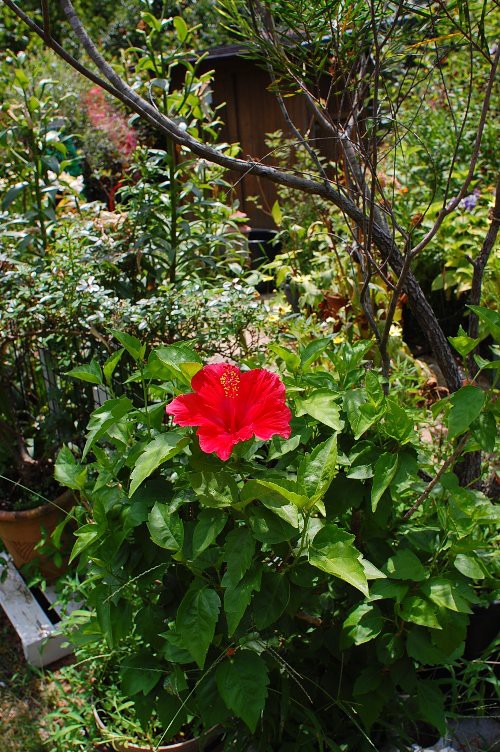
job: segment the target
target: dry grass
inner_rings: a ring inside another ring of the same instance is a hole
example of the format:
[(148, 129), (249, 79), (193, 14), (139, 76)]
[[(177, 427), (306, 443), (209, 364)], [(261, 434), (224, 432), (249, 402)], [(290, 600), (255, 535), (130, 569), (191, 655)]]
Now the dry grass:
[(49, 683), (41, 673), (29, 668), (24, 659), (20, 642), (8, 619), (0, 608), (0, 751), (5, 752), (50, 752), (44, 742), (43, 720), (51, 705), (51, 691)]

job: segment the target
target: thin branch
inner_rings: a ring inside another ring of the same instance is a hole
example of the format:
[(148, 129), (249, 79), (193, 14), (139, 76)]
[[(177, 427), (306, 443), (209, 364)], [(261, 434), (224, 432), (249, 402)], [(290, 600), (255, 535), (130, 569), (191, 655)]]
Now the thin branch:
[(419, 243), (409, 252), (413, 259), (423, 248), (425, 248), (436, 234), (445, 218), (455, 210), (464, 196), (474, 176), (474, 172), (479, 155), (486, 119), (489, 109), (493, 86), (500, 57), (500, 45), (498, 45), (495, 54), (486, 89), (475, 141), (467, 175), (457, 196), (448, 203), (439, 213), (433, 226)]
[(444, 473), (454, 464), (461, 454), (466, 444), (469, 437), (467, 432), (461, 439), (452, 455), (445, 461), (429, 484), (413, 505), (403, 516), (403, 520), (407, 521), (424, 502), (428, 497), (441, 478)]

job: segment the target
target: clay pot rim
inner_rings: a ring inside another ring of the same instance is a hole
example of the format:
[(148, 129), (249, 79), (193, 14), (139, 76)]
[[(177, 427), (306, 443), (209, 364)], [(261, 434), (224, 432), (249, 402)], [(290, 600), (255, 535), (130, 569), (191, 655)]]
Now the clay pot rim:
[[(201, 736), (181, 742), (177, 742), (173, 744), (156, 747), (145, 747), (124, 741), (121, 746), (122, 750), (129, 752), (160, 752), (182, 752), (186, 747), (194, 742), (203, 741), (210, 741), (210, 737), (221, 728), (217, 726), (214, 726), (209, 729)], [(92, 710), (95, 722), (97, 727), (101, 733), (108, 731), (107, 727), (100, 716), (96, 706), (92, 705)]]
[(66, 512), (74, 505), (76, 498), (73, 491), (67, 489), (52, 502), (46, 502), (32, 509), (26, 510), (13, 510), (15, 511), (0, 510), (0, 522), (11, 522), (29, 520), (44, 517), (54, 511), (61, 511), (59, 508)]

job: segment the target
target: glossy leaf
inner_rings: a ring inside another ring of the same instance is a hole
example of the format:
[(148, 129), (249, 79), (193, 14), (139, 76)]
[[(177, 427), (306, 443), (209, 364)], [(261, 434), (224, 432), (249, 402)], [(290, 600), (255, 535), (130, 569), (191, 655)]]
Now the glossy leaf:
[(156, 502), (148, 516), (148, 520), (147, 524), (150, 532), (151, 538), (157, 545), (168, 550), (178, 551), (182, 548), (184, 539), (184, 530), (182, 521), (176, 512), (171, 512), (167, 504)]
[(143, 481), (147, 478), (160, 466), (179, 453), (189, 442), (189, 438), (173, 431), (159, 435), (149, 443), (139, 457), (131, 474), (130, 481), (129, 496), (132, 496)]
[(217, 667), (216, 678), (217, 684), (220, 694), (229, 710), (244, 722), (253, 734), (256, 730), (259, 719), (264, 709), (267, 696), (267, 687), (269, 683), (267, 668), (263, 659), (254, 652), (247, 650), (239, 650), (232, 658), (224, 661)]
[(319, 569), (335, 576), (347, 582), (362, 592), (365, 596), (368, 595), (368, 584), (364, 569), (359, 560), (361, 556), (360, 552), (353, 545), (354, 537), (333, 524), (329, 523), (318, 532), (309, 548), (309, 563)]
[(213, 639), (221, 605), (220, 599), (216, 591), (206, 586), (199, 587), (197, 583), (194, 583), (183, 598), (178, 608), (176, 620), (176, 627), (184, 647), (192, 656), (200, 669), (204, 667), (207, 652)]

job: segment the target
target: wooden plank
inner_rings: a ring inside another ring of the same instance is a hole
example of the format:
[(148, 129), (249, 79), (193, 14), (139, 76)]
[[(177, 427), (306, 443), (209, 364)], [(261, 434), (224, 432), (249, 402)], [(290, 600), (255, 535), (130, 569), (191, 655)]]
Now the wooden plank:
[[(6, 568), (7, 573), (5, 578), (0, 584), (0, 604), (20, 638), (26, 660), (33, 666), (42, 667), (50, 664), (73, 652), (71, 646), (62, 647), (62, 643), (67, 643), (67, 638), (62, 635), (56, 634), (57, 628), (51, 621), (26, 585), (24, 580), (7, 554), (0, 553), (1, 562), (0, 566)], [(50, 596), (49, 601), (55, 596), (55, 591), (49, 591)]]

